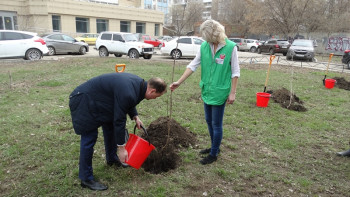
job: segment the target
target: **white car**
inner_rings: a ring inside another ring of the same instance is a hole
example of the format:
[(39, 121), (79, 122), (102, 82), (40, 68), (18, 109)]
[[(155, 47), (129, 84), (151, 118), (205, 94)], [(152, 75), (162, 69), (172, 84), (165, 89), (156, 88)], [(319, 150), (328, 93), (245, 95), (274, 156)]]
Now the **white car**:
[(110, 55), (108, 54), (113, 54), (117, 57), (121, 57), (122, 55), (126, 55), (133, 59), (137, 59), (142, 56), (145, 59), (151, 59), (154, 52), (154, 45), (148, 44), (142, 42), (138, 42), (136, 37), (133, 33), (113, 32), (101, 32), (99, 36), (96, 41), (95, 49), (99, 51), (99, 57), (105, 57)]
[(181, 36), (181, 37), (173, 39), (168, 42), (164, 42), (162, 47), (161, 50), (162, 55), (170, 55), (173, 59), (177, 59), (183, 57), (195, 57), (200, 48), (201, 45), (204, 40), (198, 37), (194, 36)]
[(0, 30), (0, 58), (13, 58), (18, 57), (23, 58), (27, 60), (37, 60), (41, 59), (44, 55), (48, 54), (49, 51), (44, 40), (40, 37), (37, 36), (37, 33), (21, 31), (9, 30)]
[(258, 47), (260, 44), (261, 43), (257, 40), (253, 39), (246, 39), (247, 43), (247, 48), (248, 46), (249, 51), (254, 53), (256, 52)]

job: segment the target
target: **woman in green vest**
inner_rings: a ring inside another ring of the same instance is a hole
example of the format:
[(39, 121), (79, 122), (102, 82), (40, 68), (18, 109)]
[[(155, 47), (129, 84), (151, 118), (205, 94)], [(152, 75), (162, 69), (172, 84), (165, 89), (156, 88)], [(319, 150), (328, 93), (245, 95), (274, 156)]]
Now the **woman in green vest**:
[(240, 70), (238, 61), (237, 48), (235, 43), (227, 39), (224, 27), (218, 22), (214, 20), (206, 20), (200, 27), (200, 31), (202, 36), (205, 41), (202, 44), (194, 59), (187, 67), (180, 79), (170, 85), (171, 92), (177, 88), (201, 65), (201, 80), (199, 84), (201, 89), (201, 95), (204, 102), (205, 119), (206, 119), (211, 140), (211, 147), (200, 151), (201, 154), (209, 154), (199, 162), (204, 165), (212, 163), (217, 160), (223, 135), (223, 119), (225, 104), (233, 104), (236, 97), (236, 90), (238, 79), (240, 75)]

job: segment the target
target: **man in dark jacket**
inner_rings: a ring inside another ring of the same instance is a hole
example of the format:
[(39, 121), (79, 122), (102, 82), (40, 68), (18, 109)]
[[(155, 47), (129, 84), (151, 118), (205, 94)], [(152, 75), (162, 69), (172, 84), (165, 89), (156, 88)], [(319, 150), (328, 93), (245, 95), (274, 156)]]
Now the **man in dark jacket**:
[[(106, 190), (108, 187), (96, 181), (93, 176), (92, 160), (94, 149), (98, 134), (98, 128), (102, 125), (106, 155), (107, 164), (120, 166), (122, 162), (126, 162), (128, 154), (125, 149), (126, 137), (125, 127), (127, 119), (127, 115), (134, 120), (139, 130), (143, 124), (139, 117), (135, 106), (140, 103), (143, 99), (155, 99), (165, 93), (167, 85), (161, 78), (152, 78), (148, 81), (144, 81), (141, 77), (128, 73), (108, 73), (91, 79), (77, 87), (70, 95), (69, 105), (74, 129), (77, 135), (81, 135), (79, 170), (79, 175), (82, 187), (87, 187), (93, 190)], [(116, 155), (118, 148), (118, 156)]]

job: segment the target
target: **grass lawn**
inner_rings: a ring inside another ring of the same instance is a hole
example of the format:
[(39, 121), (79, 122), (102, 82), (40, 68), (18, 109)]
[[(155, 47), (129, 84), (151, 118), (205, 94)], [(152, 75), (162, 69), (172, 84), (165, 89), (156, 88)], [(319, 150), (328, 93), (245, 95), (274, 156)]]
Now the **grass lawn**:
[[(193, 147), (183, 150), (180, 154), (182, 161), (177, 169), (162, 174), (150, 174), (141, 169), (107, 167), (105, 160), (103, 140), (101, 130), (95, 149), (93, 164), (95, 177), (102, 182), (108, 184), (109, 190), (96, 192), (81, 188), (78, 176), (78, 165), (80, 137), (73, 132), (68, 104), (68, 96), (75, 87), (93, 77), (105, 73), (114, 72), (114, 64), (126, 63), (126, 72), (135, 73), (146, 80), (157, 75), (170, 83), (172, 78), (173, 63), (116, 58), (68, 58), (57, 61), (40, 61), (0, 62), (0, 196), (348, 196), (350, 189), (350, 158), (337, 157), (335, 153), (349, 148), (350, 134), (349, 120), (350, 116), (350, 91), (337, 88), (327, 89), (322, 85), (323, 71), (283, 66), (272, 65), (267, 90), (275, 90), (284, 87), (296, 94), (303, 102), (308, 111), (300, 112), (287, 110), (271, 100), (267, 108), (256, 108), (256, 93), (263, 91), (268, 65), (241, 65), (241, 76), (238, 83), (236, 102), (226, 107), (224, 122), (224, 136), (218, 162), (203, 167), (200, 163), (199, 149), (209, 147), (209, 138), (204, 117), (203, 104), (198, 98), (200, 94), (199, 84), (200, 71), (195, 73), (179, 88), (172, 94), (173, 106), (172, 118), (197, 135), (198, 143)], [(167, 94), (155, 100), (143, 101), (137, 107), (142, 121), (147, 126), (159, 117), (168, 115), (170, 95), (169, 90)], [(175, 80), (179, 79), (185, 68), (185, 63), (178, 63), (175, 68)], [(349, 81), (350, 75), (330, 72), (327, 78), (342, 77)], [(128, 119), (127, 126), (129, 132), (133, 130), (134, 122)]]

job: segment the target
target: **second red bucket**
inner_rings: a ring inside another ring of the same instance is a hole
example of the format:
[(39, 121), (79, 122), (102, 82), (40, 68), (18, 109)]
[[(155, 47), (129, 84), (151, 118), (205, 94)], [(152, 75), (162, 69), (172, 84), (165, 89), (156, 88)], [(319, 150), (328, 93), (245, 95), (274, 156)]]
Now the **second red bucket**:
[(271, 96), (271, 94), (263, 92), (258, 92), (257, 94), (256, 92), (257, 99), (256, 106), (261, 107), (267, 107), (268, 105), (269, 99)]
[(336, 82), (336, 80), (332, 79), (325, 79), (325, 87), (329, 89), (332, 89), (334, 86)]
[[(142, 165), (149, 155), (155, 148), (151, 143), (134, 134), (129, 134), (129, 138), (126, 144), (125, 149), (127, 150), (128, 154), (128, 160), (125, 162), (129, 165), (135, 168), (135, 169), (139, 169)], [(146, 135), (147, 133), (144, 127), (141, 128), (145, 131)], [(135, 124), (134, 133), (135, 133), (136, 126)]]

